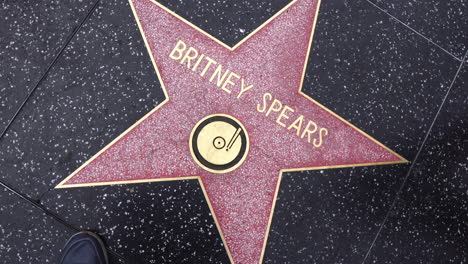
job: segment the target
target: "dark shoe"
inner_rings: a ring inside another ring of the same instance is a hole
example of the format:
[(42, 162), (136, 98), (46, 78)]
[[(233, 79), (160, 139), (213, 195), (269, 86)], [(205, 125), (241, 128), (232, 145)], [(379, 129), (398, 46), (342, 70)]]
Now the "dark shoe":
[(102, 241), (96, 234), (89, 232), (81, 232), (72, 236), (67, 242), (63, 250), (61, 258), (59, 264), (108, 264), (108, 259), (106, 250), (104, 245)]

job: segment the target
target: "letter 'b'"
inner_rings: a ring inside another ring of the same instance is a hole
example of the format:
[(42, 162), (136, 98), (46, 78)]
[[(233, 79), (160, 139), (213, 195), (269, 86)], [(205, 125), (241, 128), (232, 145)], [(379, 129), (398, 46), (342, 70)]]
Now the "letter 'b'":
[[(180, 39), (174, 48), (171, 52), (170, 54), (170, 58), (175, 59), (173, 60), (178, 60), (182, 58), (183, 52), (186, 48), (187, 47), (185, 43), (182, 41)], [(177, 56), (176, 54), (177, 52)]]

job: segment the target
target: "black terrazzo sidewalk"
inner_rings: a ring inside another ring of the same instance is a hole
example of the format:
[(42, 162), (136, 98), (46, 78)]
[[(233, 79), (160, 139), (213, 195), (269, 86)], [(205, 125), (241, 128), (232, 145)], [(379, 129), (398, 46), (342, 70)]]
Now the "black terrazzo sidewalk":
[[(412, 162), (408, 164), (290, 173), (284, 175), (265, 256), (265, 263), (468, 263), (468, 66), (465, 60), (468, 48), (468, 2), (463, 0), (365, 1), (322, 0), (303, 91)], [(191, 181), (94, 187), (64, 190), (53, 189), (59, 182), (162, 101), (164, 96), (127, 1), (123, 0), (35, 1), (7, 1), (0, 2), (0, 131), (8, 128), (0, 140), (0, 249), (0, 263), (55, 263), (63, 244), (76, 229), (93, 230), (101, 234), (112, 251), (112, 263), (228, 263), (226, 253), (198, 183)], [(235, 44), (290, 1), (164, 1), (160, 2), (229, 45)], [(15, 114), (33, 89), (32, 95), (14, 118)]]

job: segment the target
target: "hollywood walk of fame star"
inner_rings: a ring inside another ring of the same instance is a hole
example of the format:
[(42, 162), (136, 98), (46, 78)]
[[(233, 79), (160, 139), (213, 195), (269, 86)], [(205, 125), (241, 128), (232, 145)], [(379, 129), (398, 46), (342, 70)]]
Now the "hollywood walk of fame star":
[(308, 57), (320, 2), (316, 0), (297, 0), (292, 2), (235, 46), (229, 47), (153, 0), (131, 0), (130, 4), (167, 99), (58, 185), (57, 188), (188, 179), (197, 179), (203, 190), (232, 262), (246, 264), (258, 263), (262, 260), (282, 173), (290, 171), (401, 163), (406, 160), (301, 92)]

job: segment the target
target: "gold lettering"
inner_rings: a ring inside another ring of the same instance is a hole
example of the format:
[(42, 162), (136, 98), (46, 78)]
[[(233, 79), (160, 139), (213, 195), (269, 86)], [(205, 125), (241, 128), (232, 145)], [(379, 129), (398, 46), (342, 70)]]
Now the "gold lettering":
[[(328, 135), (328, 130), (325, 128), (321, 128), (319, 131), (319, 143), (316, 143), (317, 138), (313, 140), (313, 145), (316, 147), (320, 147), (322, 145), (323, 141), (323, 136)], [(322, 132), (324, 132), (324, 135), (322, 135)]]
[(281, 112), (276, 121), (278, 124), (284, 127), (285, 127), (287, 126), (283, 123), (281, 121), (282, 118), (289, 119), (289, 115), (288, 117), (285, 113), (286, 111), (295, 112), (295, 110), (290, 107), (286, 105)]
[(205, 66), (205, 67), (200, 75), (203, 77), (208, 69), (212, 64), (217, 64), (217, 62), (209, 57), (207, 56), (206, 55), (206, 60), (208, 60), (208, 62)]
[[(273, 102), (270, 106), (266, 114), (267, 117), (271, 112), (271, 111), (278, 112), (282, 109), (282, 104), (280, 100), (279, 102), (279, 100), (275, 98)], [(275, 108), (275, 105), (277, 105), (277, 108)]]
[(234, 76), (237, 80), (238, 79), (241, 77), (236, 74), (232, 72), (231, 72), (225, 82), (223, 86), (222, 85), (222, 89), (229, 93), (230, 95), (231, 91), (230, 90), (226, 88), (229, 85), (233, 85), (236, 84), (231, 81), (232, 76), (233, 78)]
[(203, 53), (198, 59), (193, 68), (192, 67), (192, 71), (193, 71), (195, 72), (203, 58), (204, 58), (205, 55)]
[(257, 111), (261, 113), (263, 113), (266, 109), (267, 103), (267, 99), (265, 98), (269, 97), (270, 98), (269, 100), (273, 99), (272, 98), (272, 95), (269, 93), (265, 93), (263, 97), (263, 109), (260, 109), (260, 104), (257, 104)]
[[(191, 61), (198, 57), (198, 51), (192, 47), (191, 46), (184, 56), (180, 63), (183, 64), (187, 58), (187, 68), (191, 69), (190, 63), (191, 65)], [(193, 55), (189, 55), (192, 53), (193, 53)]]
[[(311, 133), (315, 133), (317, 129), (317, 126), (315, 122), (311, 121), (309, 121), (306, 127), (301, 136), (301, 138), (305, 138), (304, 137), (307, 132), (307, 140), (310, 144), (311, 141), (310, 140), (310, 135)], [(310, 125), (313, 125), (314, 127), (314, 129), (313, 130), (309, 130)]]
[(252, 85), (248, 85), (250, 86), (245, 87), (245, 82), (243, 78), (241, 80), (241, 89), (237, 97), (239, 99), (243, 93), (253, 88), (254, 86)]
[(297, 118), (288, 128), (289, 131), (290, 129), (295, 128), (297, 130), (296, 135), (299, 136), (301, 128), (302, 128), (302, 125), (304, 117), (303, 115), (299, 115), (301, 116)]
[[(202, 53), (193, 47), (188, 46), (185, 42), (179, 40), (170, 53), (169, 57), (190, 69), (203, 77), (209, 72), (209, 82), (214, 84), (222, 89), (230, 95), (232, 92), (231, 88), (240, 88), (236, 97), (240, 99), (245, 93), (254, 88), (254, 84), (248, 85), (247, 81), (243, 78), (218, 62)], [(275, 113), (276, 123), (288, 130), (294, 129), (296, 136), (304, 139), (307, 134), (307, 140), (313, 147), (318, 148), (322, 146), (324, 142), (324, 138), (330, 134), (328, 128), (321, 128), (313, 121), (306, 119), (304, 115), (300, 115), (292, 121), (290, 114), (294, 113), (298, 110), (284, 104), (270, 93), (264, 93), (262, 102), (257, 104), (256, 109), (259, 113), (265, 113), (266, 118), (273, 112), (278, 113), (277, 117)], [(307, 125), (303, 128), (304, 121), (308, 121)], [(202, 68), (201, 72), (198, 70)]]
[(222, 65), (218, 65), (218, 66), (212, 75), (210, 79), (210, 82), (214, 82), (213, 81), (217, 74), (217, 80), (216, 84), (219, 88), (221, 86), (225, 78), (229, 71), (228, 69), (226, 70), (222, 76), (221, 75), (222, 69)]
[[(182, 53), (186, 48), (186, 44), (182, 41), (180, 39), (174, 48), (171, 52), (169, 57), (175, 60), (179, 60), (182, 56), (183, 53)], [(178, 56), (175, 56), (176, 51), (178, 54)]]

